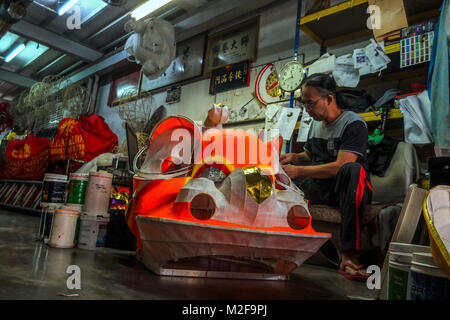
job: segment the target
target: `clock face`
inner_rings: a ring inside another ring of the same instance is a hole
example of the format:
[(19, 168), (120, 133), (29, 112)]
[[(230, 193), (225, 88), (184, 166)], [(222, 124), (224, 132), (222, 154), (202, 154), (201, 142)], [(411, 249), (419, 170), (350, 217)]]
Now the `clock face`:
[(291, 61), (282, 67), (279, 76), (279, 84), (282, 90), (289, 92), (293, 92), (299, 88), (304, 77), (304, 71), (303, 67), (300, 63), (295, 61)]

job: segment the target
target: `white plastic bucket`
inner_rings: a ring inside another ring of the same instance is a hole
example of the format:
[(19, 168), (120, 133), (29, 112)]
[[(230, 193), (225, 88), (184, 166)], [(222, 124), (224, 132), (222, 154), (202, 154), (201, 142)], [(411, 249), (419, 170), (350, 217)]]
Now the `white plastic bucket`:
[(41, 207), (44, 208), (54, 205), (63, 205), (66, 199), (67, 177), (66, 175), (46, 173), (44, 176), (42, 192), (41, 203)]
[(79, 213), (74, 210), (61, 209), (57, 209), (54, 215), (54, 218), (50, 235), (49, 246), (59, 248), (72, 248), (75, 246), (78, 228), (79, 218)]
[(106, 236), (107, 225), (109, 221), (109, 217), (95, 216), (85, 214), (87, 213), (82, 213), (80, 220), (80, 229), (78, 241), (78, 247), (81, 249), (94, 250), (98, 247), (103, 247)]
[(421, 246), (409, 244), (392, 242), (390, 245), (389, 252), (388, 286), (388, 300), (407, 300), (409, 291), (409, 279), (413, 252), (430, 252), (430, 248), (426, 246)]
[(97, 173), (91, 172), (89, 176), (89, 180), (84, 202), (83, 211), (91, 215), (104, 215), (108, 213), (112, 183), (113, 175), (108, 173), (96, 172)]
[(410, 294), (411, 300), (450, 300), (450, 281), (441, 271), (436, 265), (431, 253), (414, 253), (412, 258)]

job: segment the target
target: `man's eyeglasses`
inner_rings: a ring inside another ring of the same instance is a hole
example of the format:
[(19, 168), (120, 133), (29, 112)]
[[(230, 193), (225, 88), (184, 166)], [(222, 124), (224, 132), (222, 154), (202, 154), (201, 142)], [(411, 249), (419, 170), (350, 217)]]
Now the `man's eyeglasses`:
[(310, 110), (317, 104), (320, 99), (319, 99), (315, 101), (306, 102), (306, 103), (299, 99), (296, 100), (299, 102), (300, 106), (305, 108), (306, 110)]

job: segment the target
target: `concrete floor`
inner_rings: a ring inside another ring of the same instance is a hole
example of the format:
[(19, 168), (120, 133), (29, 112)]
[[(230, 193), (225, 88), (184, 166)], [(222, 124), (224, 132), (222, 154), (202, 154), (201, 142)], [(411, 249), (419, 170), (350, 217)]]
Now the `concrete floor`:
[[(263, 281), (171, 277), (161, 277), (154, 274), (136, 259), (134, 252), (116, 250), (107, 248), (90, 251), (79, 249), (59, 249), (49, 247), (42, 242), (35, 240), (39, 222), (39, 217), (23, 213), (0, 210), (0, 299), (41, 299), (45, 300), (120, 299), (132, 300), (139, 299), (249, 299), (253, 300), (268, 299), (294, 300), (337, 299), (373, 299), (375, 293), (367, 289), (366, 284), (350, 281), (338, 274), (337, 270), (305, 264), (295, 270), (289, 281)], [(65, 271), (69, 265), (78, 265), (81, 270), (81, 290), (67, 290), (66, 282), (69, 275)], [(67, 293), (77, 293), (80, 297), (59, 297), (58, 292)]]

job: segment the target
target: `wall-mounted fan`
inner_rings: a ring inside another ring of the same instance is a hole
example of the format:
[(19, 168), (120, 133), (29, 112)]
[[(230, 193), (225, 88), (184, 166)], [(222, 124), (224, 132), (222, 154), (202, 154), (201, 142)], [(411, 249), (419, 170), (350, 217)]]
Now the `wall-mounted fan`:
[(106, 3), (112, 6), (121, 6), (125, 4), (128, 0), (102, 0)]

